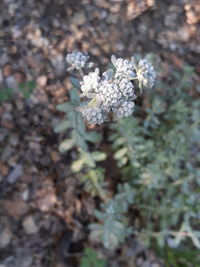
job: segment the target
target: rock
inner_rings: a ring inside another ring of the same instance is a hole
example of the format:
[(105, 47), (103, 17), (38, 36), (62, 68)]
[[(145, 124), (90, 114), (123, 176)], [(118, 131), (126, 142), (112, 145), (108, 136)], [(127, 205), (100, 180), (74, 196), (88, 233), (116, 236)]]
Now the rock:
[(7, 129), (11, 129), (10, 130), (14, 128), (15, 126), (15, 124), (10, 120), (3, 120), (2, 118), (1, 125)]
[(21, 258), (18, 263), (20, 264), (16, 266), (25, 267), (31, 267), (32, 265), (33, 260), (33, 256), (31, 255), (27, 256), (29, 255), (26, 256)]
[(15, 88), (13, 89), (17, 88), (17, 84), (15, 79), (14, 76), (9, 76), (5, 78), (5, 83), (7, 88)]
[(15, 71), (14, 77), (16, 81), (17, 84), (23, 83), (25, 80), (25, 74), (23, 72), (17, 71), (16, 73)]
[(48, 193), (47, 193), (43, 196), (38, 199), (37, 203), (38, 207), (41, 211), (46, 212), (50, 211), (55, 205), (57, 202), (57, 198), (54, 192), (50, 192)]
[(11, 256), (6, 257), (3, 261), (2, 264), (3, 262), (3, 266), (8, 267), (16, 267), (16, 258), (15, 257), (10, 255)]
[(51, 162), (50, 156), (48, 154), (40, 158), (40, 162), (42, 166), (48, 166)]
[(2, 117), (1, 124), (2, 126), (8, 129), (13, 129), (15, 126), (13, 122), (13, 117), (9, 112), (5, 112), (7, 113), (4, 113)]
[(0, 61), (2, 65), (7, 63), (9, 61), (9, 57), (7, 53), (4, 53), (0, 55)]
[(8, 134), (8, 130), (3, 128), (1, 128), (0, 131), (0, 142), (3, 142)]
[(126, 15), (126, 16), (128, 20), (132, 20), (139, 16), (144, 12), (150, 8), (154, 7), (155, 5), (155, 0), (142, 0), (140, 1), (129, 1), (127, 6)]
[(73, 16), (72, 21), (73, 24), (78, 26), (82, 25), (86, 22), (86, 18), (84, 13), (82, 12), (78, 13), (77, 13)]
[(56, 151), (51, 151), (50, 154), (51, 158), (53, 162), (58, 162), (60, 160), (60, 156), (58, 152)]
[(143, 261), (143, 262), (141, 267), (151, 267), (151, 263), (147, 260)]
[(42, 87), (45, 87), (47, 83), (47, 76), (43, 75), (42, 75), (38, 77), (37, 80), (38, 85)]
[[(16, 105), (17, 110), (21, 111), (24, 110), (24, 98), (23, 100), (21, 99), (16, 99), (15, 105)], [(27, 100), (26, 98), (25, 102)]]
[(12, 237), (12, 234), (9, 228), (5, 227), (1, 233), (0, 234), (0, 248), (4, 248), (9, 245), (10, 242)]
[(14, 153), (16, 154), (14, 155), (9, 158), (7, 163), (9, 167), (13, 170), (13, 168), (15, 168), (17, 164), (17, 163), (19, 160), (19, 154), (18, 153)]
[(33, 234), (38, 232), (39, 230), (39, 229), (35, 223), (35, 222), (32, 216), (29, 216), (25, 218), (22, 224), (23, 224), (24, 230), (25, 230), (27, 234)]
[(2, 161), (7, 162), (5, 161), (9, 161), (8, 160), (13, 153), (14, 153), (14, 149), (12, 147), (8, 146), (3, 150), (3, 152), (1, 157)]
[(162, 267), (162, 265), (157, 262), (153, 263), (151, 263), (151, 267)]
[(54, 68), (57, 75), (62, 75), (65, 69), (64, 59), (62, 55), (60, 54), (58, 54), (51, 57), (51, 62)]
[(15, 147), (16, 146), (19, 144), (19, 137), (17, 135), (13, 134), (11, 136), (10, 134), (9, 142), (11, 145)]
[(31, 56), (27, 56), (25, 59), (27, 63), (31, 68), (36, 69), (39, 71), (43, 66), (43, 63), (38, 60), (34, 57), (30, 55)]
[(12, 71), (12, 68), (10, 64), (6, 64), (3, 66), (2, 73), (4, 77), (6, 77), (10, 76)]
[[(8, 112), (9, 113), (13, 110), (13, 105), (10, 103), (5, 103), (3, 104), (4, 108), (4, 114), (7, 113), (5, 116), (8, 116)], [(10, 116), (11, 115), (9, 115), (9, 116)]]
[(36, 154), (40, 155), (42, 152), (40, 143), (34, 142), (35, 141), (30, 141), (29, 144), (30, 149), (36, 153)]
[(7, 176), (8, 174), (9, 169), (8, 168), (0, 159), (0, 174), (3, 176)]
[(26, 190), (22, 193), (22, 198), (24, 201), (28, 201), (29, 197), (29, 190), (28, 189)]
[[(18, 267), (32, 267), (33, 265), (32, 266), (33, 258), (33, 251), (30, 250), (25, 248), (19, 247), (21, 248), (17, 248), (17, 261), (15, 266)], [(35, 264), (34, 266), (36, 266)]]
[(118, 20), (118, 16), (117, 15), (109, 14), (109, 16), (107, 18), (107, 22), (110, 24), (116, 24)]
[(3, 203), (1, 203), (4, 209), (7, 214), (13, 217), (19, 217), (25, 214), (28, 210), (28, 206), (23, 200), (19, 199), (17, 200), (4, 200)]
[(14, 169), (11, 171), (7, 178), (7, 181), (12, 184), (16, 182), (20, 177), (23, 173), (23, 168), (21, 164), (17, 164), (19, 165), (16, 165)]
[(1, 69), (0, 70), (0, 85), (3, 81), (3, 75)]

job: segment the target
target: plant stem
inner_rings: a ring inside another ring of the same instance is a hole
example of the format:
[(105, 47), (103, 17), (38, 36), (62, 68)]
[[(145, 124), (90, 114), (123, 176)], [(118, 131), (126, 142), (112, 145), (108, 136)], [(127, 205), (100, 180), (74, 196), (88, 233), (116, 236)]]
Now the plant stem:
[(84, 75), (83, 71), (80, 67), (79, 72), (79, 73), (83, 79)]

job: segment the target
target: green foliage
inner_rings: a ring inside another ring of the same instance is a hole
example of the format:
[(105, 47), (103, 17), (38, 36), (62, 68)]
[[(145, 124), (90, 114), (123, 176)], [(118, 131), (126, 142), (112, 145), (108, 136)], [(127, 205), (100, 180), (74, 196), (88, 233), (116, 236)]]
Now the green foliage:
[(134, 195), (133, 191), (128, 184), (118, 186), (118, 194), (115, 195), (113, 199), (111, 199), (105, 204), (101, 204), (102, 211), (95, 210), (94, 214), (96, 218), (101, 222), (99, 223), (94, 223), (89, 226), (91, 230), (91, 239), (95, 241), (101, 241), (105, 248), (112, 249), (119, 245), (131, 232), (132, 234), (132, 229), (128, 226), (128, 222), (127, 218), (125, 214), (128, 210), (129, 205), (133, 203)]
[(36, 82), (33, 80), (23, 83), (21, 83), (17, 86), (19, 86), (19, 90), (20, 90), (24, 98), (26, 99), (30, 98), (31, 95), (33, 91), (36, 87)]
[(84, 256), (82, 258), (79, 266), (82, 267), (105, 267), (106, 265), (106, 261), (103, 259), (99, 259), (97, 254), (92, 248), (86, 247), (84, 252)]
[[(30, 81), (18, 84), (19, 91), (22, 93), (22, 97), (26, 99), (30, 98), (33, 91), (36, 87), (36, 82), (33, 80)], [(15, 92), (13, 88), (6, 88), (8, 89), (4, 89), (0, 90), (0, 102), (8, 101), (13, 95)]]
[[(94, 215), (97, 221), (89, 226), (91, 231), (90, 238), (95, 241), (101, 241), (105, 248), (114, 249), (122, 243), (128, 235), (134, 232), (148, 245), (158, 244), (157, 250), (164, 251), (164, 255), (160, 252), (168, 266), (196, 266), (199, 259), (191, 252), (190, 247), (200, 249), (200, 233), (199, 229), (200, 221), (200, 188), (200, 171), (199, 167), (200, 156), (198, 143), (200, 139), (200, 102), (192, 97), (190, 92), (193, 69), (186, 65), (181, 72), (174, 72), (170, 75), (173, 86), (157, 81), (159, 92), (146, 93), (142, 108), (137, 108), (134, 116), (118, 121), (111, 125), (109, 140), (114, 151), (114, 158), (120, 170), (119, 177), (125, 183), (118, 187), (118, 191), (112, 198), (108, 198), (104, 176), (104, 170), (98, 167), (97, 163), (106, 159), (106, 154), (98, 150), (101, 139), (101, 134), (87, 130), (84, 122), (80, 113), (76, 112), (76, 108), (80, 103), (78, 89), (80, 85), (77, 79), (70, 79), (73, 87), (70, 91), (70, 103), (65, 103), (57, 106), (58, 110), (66, 113), (67, 119), (63, 120), (55, 129), (57, 133), (67, 130), (70, 136), (60, 144), (59, 151), (64, 152), (76, 147), (78, 151), (78, 157), (72, 164), (72, 170), (77, 173), (81, 173), (81, 181), (83, 181), (85, 190), (93, 196), (100, 196), (104, 203), (100, 205), (100, 210), (95, 210)], [(88, 251), (81, 266), (99, 266), (89, 259)], [(129, 208), (135, 216), (129, 225), (128, 213)], [(148, 56), (155, 59), (152, 54)]]
[[(114, 157), (117, 161), (118, 166), (122, 167), (122, 171), (124, 178), (132, 187), (134, 194), (134, 204), (146, 224), (140, 229), (140, 236), (148, 243), (154, 237), (162, 247), (165, 243), (173, 247), (178, 247), (182, 241), (189, 242), (189, 238), (197, 248), (200, 248), (200, 231), (194, 230), (198, 228), (200, 218), (199, 207), (200, 209), (199, 187), (200, 171), (198, 167), (199, 157), (194, 157), (198, 152), (197, 144), (200, 137), (200, 103), (190, 97), (187, 91), (187, 81), (191, 74), (191, 70), (188, 66), (180, 77), (182, 77), (176, 88), (165, 88), (160, 95), (153, 93), (149, 96), (149, 104), (145, 111), (145, 118), (140, 119), (132, 118), (128, 118), (120, 121), (112, 125), (111, 129), (115, 132), (109, 137), (115, 151)], [(160, 88), (164, 87), (161, 83)]]
[(192, 249), (194, 250), (187, 249), (187, 250), (182, 248), (182, 249), (173, 249), (167, 246), (163, 247), (165, 248), (156, 247), (154, 248), (157, 253), (158, 256), (163, 258), (164, 262), (166, 267), (172, 267), (170, 266), (176, 267), (180, 267), (178, 266), (185, 267), (199, 267), (200, 257), (199, 251)]
[[(81, 113), (76, 111), (76, 107), (80, 105), (80, 99), (78, 89), (79, 83), (78, 79), (71, 78), (71, 82), (74, 87), (71, 88), (69, 93), (70, 97), (70, 102), (68, 102), (57, 105), (57, 110), (66, 113), (66, 119), (62, 120), (55, 128), (54, 130), (57, 134), (66, 130), (69, 130), (71, 136), (62, 141), (59, 147), (59, 152), (63, 153), (75, 147), (79, 148), (85, 153), (85, 157), (92, 158), (88, 154), (88, 146), (87, 142), (94, 143), (99, 143), (101, 140), (101, 135), (97, 133), (93, 132), (87, 132), (85, 124)], [(80, 163), (73, 163), (76, 165), (80, 165), (80, 166), (84, 165), (83, 152), (81, 155)], [(94, 163), (91, 165), (95, 165), (94, 160), (90, 160)]]
[(104, 180), (104, 169), (100, 168), (95, 168), (97, 169), (91, 169), (85, 174), (81, 177), (81, 181), (84, 182), (85, 189), (86, 191), (91, 193), (92, 196), (99, 196), (103, 199), (106, 199), (106, 195), (105, 195), (107, 183)]
[(0, 102), (8, 101), (11, 97), (13, 94), (13, 89), (12, 88), (8, 88), (6, 89), (0, 90)]
[(106, 198), (106, 192), (105, 188), (106, 184), (104, 181), (104, 172), (101, 168), (97, 168), (97, 163), (102, 161), (106, 159), (106, 153), (97, 150), (91, 152), (90, 149), (89, 143), (94, 144), (99, 144), (101, 141), (101, 134), (95, 132), (91, 132), (87, 131), (83, 118), (80, 112), (76, 112), (76, 107), (80, 105), (80, 99), (78, 89), (80, 86), (78, 79), (74, 78), (70, 78), (73, 87), (72, 87), (69, 93), (70, 98), (70, 102), (68, 102), (57, 105), (57, 110), (65, 113), (67, 118), (63, 120), (55, 127), (54, 132), (59, 133), (68, 130), (68, 134), (71, 136), (62, 141), (59, 146), (59, 150), (62, 154), (74, 148), (78, 149), (77, 159), (72, 162), (71, 168), (74, 173), (81, 173), (81, 181), (83, 181), (86, 191), (91, 193), (92, 196), (96, 196), (98, 195), (102, 198)]
[(106, 158), (106, 154), (103, 152), (93, 151), (95, 152), (87, 152), (79, 149), (80, 153), (77, 161), (76, 159), (72, 164), (72, 168), (73, 172), (80, 172), (83, 168), (84, 166), (88, 166), (92, 168), (96, 167), (96, 162), (98, 162), (104, 160)]

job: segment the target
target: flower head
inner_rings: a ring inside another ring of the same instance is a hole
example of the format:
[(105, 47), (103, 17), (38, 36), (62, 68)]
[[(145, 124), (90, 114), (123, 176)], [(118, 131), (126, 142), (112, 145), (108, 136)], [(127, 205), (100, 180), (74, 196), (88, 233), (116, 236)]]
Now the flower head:
[(125, 98), (126, 99), (131, 98), (129, 97), (133, 98), (131, 97), (135, 96), (134, 91), (134, 86), (132, 82), (129, 79), (125, 78), (121, 78), (123, 79), (115, 80), (115, 83), (117, 83), (119, 87), (119, 89), (122, 94)]
[(106, 80), (103, 80), (99, 85), (99, 92), (96, 96), (97, 102), (100, 104), (107, 106), (112, 106), (118, 104), (122, 96), (122, 94), (119, 89), (119, 86), (113, 83)]
[(99, 107), (93, 107), (83, 106), (78, 108), (78, 111), (80, 111), (82, 115), (89, 125), (90, 124), (102, 124), (106, 119), (106, 115), (103, 110)]
[(143, 59), (139, 61), (137, 69), (137, 77), (139, 81), (139, 85), (141, 89), (143, 85), (144, 86), (147, 87), (152, 88), (154, 84), (156, 76), (156, 73), (153, 66), (150, 62), (145, 59)]
[(70, 70), (76, 69), (78, 70), (84, 67), (89, 58), (90, 57), (80, 52), (73, 52), (71, 53), (66, 56), (66, 60), (71, 66), (71, 67), (67, 69)]
[(82, 70), (83, 67), (91, 67), (87, 61), (89, 57), (80, 52), (74, 52), (66, 56), (67, 62), (71, 64), (71, 69), (77, 69), (82, 77), (82, 81), (80, 82), (81, 92), (80, 96), (85, 97), (86, 103), (82, 106), (76, 109), (81, 112), (85, 120), (90, 124), (100, 124), (108, 120), (114, 114), (114, 120), (124, 117), (128, 117), (133, 113), (135, 104), (133, 102), (136, 97), (135, 92), (134, 80), (138, 79), (140, 90), (143, 86), (152, 88), (155, 80), (156, 74), (152, 64), (145, 59), (140, 60), (138, 64), (137, 64), (133, 56), (130, 60), (121, 58), (117, 58), (113, 55), (111, 59), (115, 69), (108, 69), (100, 75), (100, 72), (98, 68), (86, 75), (85, 76)]
[(134, 69), (134, 64), (132, 60), (130, 61), (126, 59), (121, 58), (115, 59), (117, 58), (113, 55), (111, 58), (111, 61), (116, 69), (115, 77), (117, 78), (120, 77), (125, 77), (131, 80), (132, 79), (136, 76)]
[(81, 89), (83, 93), (81, 94), (82, 98), (83, 96), (87, 96), (89, 98), (93, 97), (93, 93), (98, 91), (98, 89), (100, 78), (99, 73), (99, 69), (95, 69), (95, 71), (93, 72), (91, 72), (87, 75), (83, 76), (83, 81), (79, 84), (81, 84)]
[(128, 101), (124, 101), (119, 107), (115, 108), (112, 109), (114, 113), (115, 117), (114, 120), (116, 120), (120, 118), (127, 117), (131, 115), (133, 113), (135, 104), (133, 103), (135, 102)]

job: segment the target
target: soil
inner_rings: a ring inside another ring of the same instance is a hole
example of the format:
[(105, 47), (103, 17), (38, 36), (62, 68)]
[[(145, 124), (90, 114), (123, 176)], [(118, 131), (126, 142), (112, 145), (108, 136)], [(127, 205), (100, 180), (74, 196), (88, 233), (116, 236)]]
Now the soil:
[[(14, 93), (10, 99), (0, 103), (0, 267), (42, 267), (49, 266), (54, 267), (77, 266), (85, 246), (95, 246), (99, 253), (107, 258), (110, 266), (163, 266), (154, 254), (130, 238), (121, 249), (113, 252), (108, 252), (95, 244), (91, 244), (88, 238), (88, 224), (93, 220), (92, 213), (98, 201), (85, 192), (79, 179), (71, 172), (70, 165), (76, 154), (73, 150), (67, 155), (59, 153), (58, 146), (64, 134), (55, 134), (53, 128), (64, 115), (56, 111), (56, 105), (67, 100), (67, 91), (70, 87), (65, 59), (67, 53), (76, 50), (88, 52), (92, 59), (105, 69), (112, 54), (125, 57), (129, 57), (136, 53), (144, 55), (150, 52), (156, 54), (161, 63), (162, 69), (161, 75), (163, 79), (168, 79), (169, 70), (180, 69), (185, 63), (193, 66), (196, 74), (195, 83), (200, 83), (199, 73), (200, 35), (200, 5), (198, 0), (162, 0), (56, 0), (0, 0), (0, 7), (1, 12), (0, 21), (0, 91), (5, 91), (13, 87)], [(37, 85), (30, 98), (24, 99), (19, 89), (19, 84), (33, 80)]]

